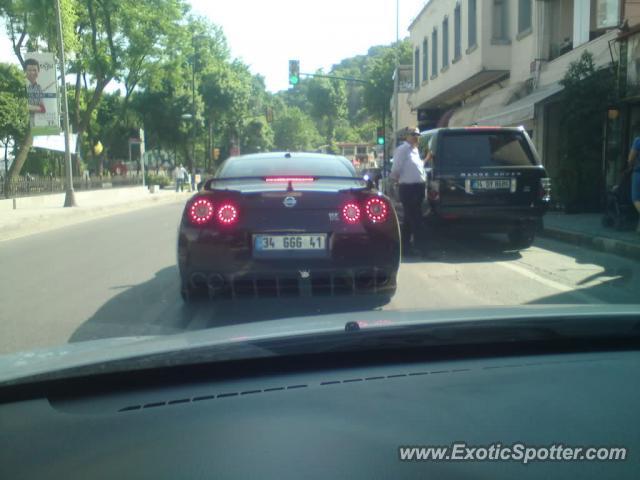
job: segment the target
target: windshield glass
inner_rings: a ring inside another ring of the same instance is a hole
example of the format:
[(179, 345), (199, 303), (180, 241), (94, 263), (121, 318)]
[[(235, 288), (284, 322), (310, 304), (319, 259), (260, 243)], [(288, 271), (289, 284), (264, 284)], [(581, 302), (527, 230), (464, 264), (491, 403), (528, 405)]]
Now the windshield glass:
[(462, 167), (476, 168), (481, 167), (521, 166), (535, 165), (535, 161), (522, 134), (511, 132), (473, 133), (451, 133), (444, 134), (438, 144), (438, 156), (443, 169), (454, 169)]
[(597, 305), (601, 312), (640, 304), (640, 54), (637, 1), (326, 0), (322, 2), (173, 0), (0, 0), (0, 381), (29, 370), (66, 372), (70, 365), (86, 364), (90, 373), (109, 371), (111, 361), (125, 358), (118, 368), (137, 369), (136, 357), (154, 351), (154, 361), (172, 361), (197, 348), (234, 342), (250, 346), (255, 338), (306, 335), (310, 346), (324, 331), (341, 332), (358, 327), (384, 329), (407, 320), (433, 322), (457, 316), (479, 322), (493, 319), (497, 307), (513, 314)]

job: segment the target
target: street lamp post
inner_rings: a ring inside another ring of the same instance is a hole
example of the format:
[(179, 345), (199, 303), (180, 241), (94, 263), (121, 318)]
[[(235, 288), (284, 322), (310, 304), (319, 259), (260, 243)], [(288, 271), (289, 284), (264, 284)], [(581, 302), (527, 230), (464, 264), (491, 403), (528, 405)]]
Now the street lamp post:
[(194, 54), (192, 68), (192, 157), (191, 155), (192, 164), (190, 168), (192, 175), (194, 170), (196, 161), (195, 159), (196, 145), (196, 122), (195, 91), (195, 81), (196, 59), (195, 43), (194, 42), (195, 37), (192, 37), (192, 45), (194, 45)]

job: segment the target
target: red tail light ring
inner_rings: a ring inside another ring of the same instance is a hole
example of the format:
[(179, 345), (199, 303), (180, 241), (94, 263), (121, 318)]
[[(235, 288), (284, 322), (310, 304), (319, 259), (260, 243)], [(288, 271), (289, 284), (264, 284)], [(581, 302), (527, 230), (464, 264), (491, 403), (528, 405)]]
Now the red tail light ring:
[(380, 198), (374, 197), (366, 201), (365, 206), (365, 211), (369, 220), (373, 223), (382, 223), (386, 221), (388, 217), (389, 209), (387, 204), (384, 200)]
[(211, 201), (204, 198), (200, 198), (191, 204), (188, 213), (189, 218), (191, 222), (197, 225), (202, 225), (210, 221), (214, 214), (214, 207)]
[(361, 212), (360, 208), (357, 204), (353, 203), (348, 203), (343, 206), (342, 212), (342, 217), (344, 221), (348, 224), (355, 224), (359, 222), (361, 218)]
[(231, 225), (237, 222), (239, 214), (237, 209), (233, 204), (225, 203), (218, 209), (217, 216), (218, 221), (224, 225)]

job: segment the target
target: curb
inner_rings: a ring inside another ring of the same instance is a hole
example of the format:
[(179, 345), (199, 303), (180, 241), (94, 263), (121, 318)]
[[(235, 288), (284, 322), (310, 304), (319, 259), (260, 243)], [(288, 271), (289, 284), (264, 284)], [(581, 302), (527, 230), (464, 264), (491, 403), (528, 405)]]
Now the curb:
[(637, 244), (606, 237), (592, 236), (583, 233), (555, 228), (545, 227), (540, 233), (542, 236), (574, 244), (599, 251), (618, 255), (627, 258), (640, 261), (640, 242)]
[(166, 204), (186, 202), (189, 197), (167, 196), (152, 196), (147, 198), (139, 199), (98, 207), (79, 207), (68, 210), (57, 209), (55, 215), (49, 215), (45, 212), (39, 215), (2, 226), (0, 230), (0, 242), (12, 240), (32, 235), (46, 232), (73, 225), (143, 209)]

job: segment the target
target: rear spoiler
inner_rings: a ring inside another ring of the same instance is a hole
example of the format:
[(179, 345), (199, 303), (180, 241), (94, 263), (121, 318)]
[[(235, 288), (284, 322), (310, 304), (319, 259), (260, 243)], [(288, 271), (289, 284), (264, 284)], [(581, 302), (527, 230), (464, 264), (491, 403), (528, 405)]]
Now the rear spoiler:
[[(288, 178), (286, 176), (274, 177), (278, 179), (282, 179), (282, 183), (288, 183), (288, 189), (290, 189), (293, 183), (296, 183), (296, 179), (298, 179), (298, 183), (303, 183), (311, 181), (324, 180), (347, 181), (361, 183), (366, 189), (367, 183), (365, 179), (357, 177), (317, 176), (300, 176)], [(206, 181), (204, 185), (204, 190), (215, 190), (214, 184), (220, 183), (246, 181), (251, 181), (251, 180), (267, 182), (273, 176), (248, 176), (246, 177), (236, 177), (216, 178), (212, 178)]]

